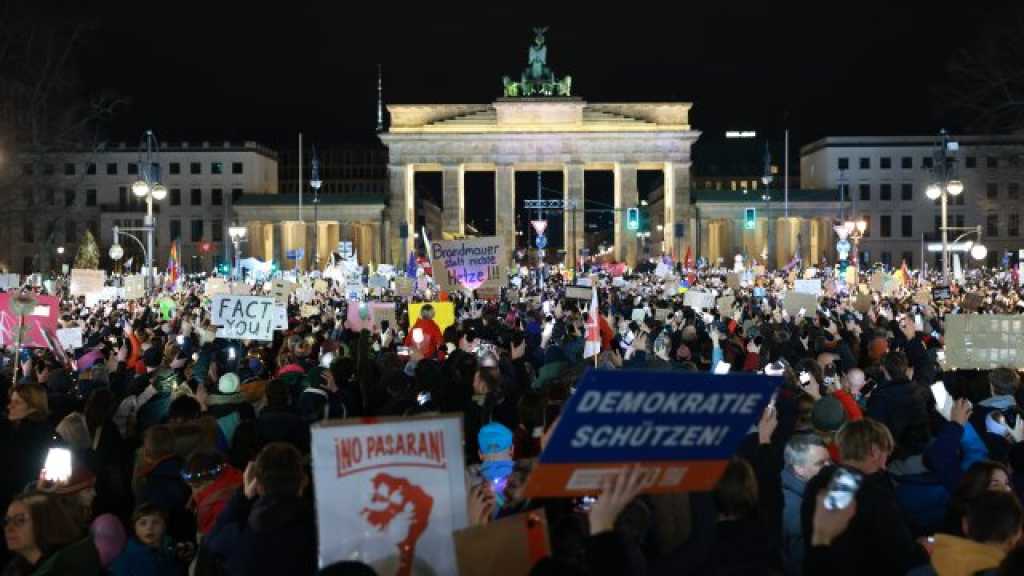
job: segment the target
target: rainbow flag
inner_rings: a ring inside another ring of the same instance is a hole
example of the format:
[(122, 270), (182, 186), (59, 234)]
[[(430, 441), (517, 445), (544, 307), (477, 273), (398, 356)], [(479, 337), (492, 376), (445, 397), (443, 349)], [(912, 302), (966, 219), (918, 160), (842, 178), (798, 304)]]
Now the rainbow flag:
[(179, 278), (180, 266), (176, 240), (171, 245), (167, 268), (167, 285), (169, 289), (176, 285)]

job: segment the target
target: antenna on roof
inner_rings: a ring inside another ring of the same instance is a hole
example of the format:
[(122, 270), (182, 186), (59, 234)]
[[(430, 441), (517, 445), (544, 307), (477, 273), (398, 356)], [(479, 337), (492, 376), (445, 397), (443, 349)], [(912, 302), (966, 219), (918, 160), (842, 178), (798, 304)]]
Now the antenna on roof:
[(383, 114), (382, 79), (382, 69), (380, 64), (378, 64), (377, 100), (377, 122), (376, 129), (378, 133), (384, 131)]

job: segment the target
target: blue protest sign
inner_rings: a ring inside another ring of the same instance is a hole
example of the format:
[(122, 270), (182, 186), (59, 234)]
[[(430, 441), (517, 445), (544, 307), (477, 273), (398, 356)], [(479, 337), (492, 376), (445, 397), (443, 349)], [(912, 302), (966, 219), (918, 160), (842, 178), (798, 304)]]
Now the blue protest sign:
[(576, 496), (598, 492), (602, 478), (628, 465), (638, 465), (649, 474), (652, 485), (648, 492), (696, 491), (712, 489), (743, 438), (760, 417), (783, 378), (748, 374), (719, 375), (665, 371), (617, 370), (590, 370), (583, 376), (577, 389), (564, 408), (559, 421), (526, 486), (526, 497)]

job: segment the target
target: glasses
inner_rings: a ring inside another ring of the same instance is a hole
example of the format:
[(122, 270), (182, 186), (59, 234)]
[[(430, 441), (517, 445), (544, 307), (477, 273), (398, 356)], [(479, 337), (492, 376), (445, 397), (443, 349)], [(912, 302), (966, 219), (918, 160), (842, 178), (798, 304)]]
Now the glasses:
[(9, 526), (16, 528), (22, 528), (28, 521), (27, 515), (23, 514), (18, 514), (13, 516), (7, 516), (3, 518), (3, 525), (5, 528)]

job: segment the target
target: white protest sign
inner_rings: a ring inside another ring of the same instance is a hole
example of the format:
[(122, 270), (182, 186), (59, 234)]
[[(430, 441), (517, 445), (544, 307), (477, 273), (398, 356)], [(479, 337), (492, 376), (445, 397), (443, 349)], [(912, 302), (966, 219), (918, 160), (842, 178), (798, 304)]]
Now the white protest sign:
[(276, 279), (272, 282), (270, 292), (276, 303), (282, 304), (286, 304), (291, 293), (298, 288), (295, 283), (282, 279)]
[(822, 283), (820, 278), (816, 278), (812, 279), (801, 279), (795, 280), (793, 291), (797, 293), (808, 294), (819, 296), (822, 294)]
[(133, 275), (124, 278), (125, 296), (129, 300), (141, 298), (145, 296), (145, 277), (138, 275)]
[(280, 330), (283, 331), (288, 329), (287, 307), (283, 305), (274, 305), (274, 321), (273, 330), (276, 331)]
[(217, 332), (217, 337), (233, 339), (272, 341), (272, 335), (275, 324), (275, 305), (274, 298), (254, 296), (218, 295), (213, 299), (211, 307), (211, 320), (212, 324), (220, 327)]
[(816, 296), (811, 294), (806, 294), (791, 291), (786, 293), (783, 302), (783, 308), (787, 311), (790, 316), (796, 317), (800, 315), (800, 311), (803, 310), (803, 317), (812, 317), (816, 314), (818, 301)]
[(379, 274), (375, 274), (370, 276), (368, 280), (368, 284), (369, 288), (374, 289), (378, 289), (383, 290), (388, 288), (390, 283), (387, 277), (383, 275)]
[(222, 278), (208, 278), (205, 283), (205, 292), (207, 296), (211, 297), (221, 294), (226, 294), (230, 293), (230, 289), (226, 280)]
[(108, 301), (115, 300), (124, 294), (119, 288), (112, 286), (104, 286), (100, 293), (100, 301)]
[[(319, 425), (312, 427), (312, 455), (319, 541), (319, 560), (321, 568), (341, 560), (356, 558), (369, 565), (379, 574), (457, 574), (453, 533), (467, 526), (467, 504), (462, 442), (462, 421), (457, 415), (425, 418), (381, 419), (378, 423)], [(401, 572), (401, 566), (413, 568)]]
[(105, 272), (102, 270), (78, 269), (71, 269), (70, 294), (73, 296), (80, 296), (95, 293), (97, 300), (102, 292), (105, 280)]
[(576, 285), (583, 287), (592, 287), (592, 281), (589, 276), (579, 276), (576, 280)]
[(436, 240), (432, 242), (432, 257), (438, 260), (443, 260), (450, 279), (451, 284), (460, 284), (473, 290), (489, 279), (501, 279), (500, 272), (507, 264), (507, 252), (502, 238), (498, 236), (489, 236), (447, 241)]
[(321, 294), (328, 292), (329, 286), (326, 280), (318, 279), (314, 282), (313, 287), (315, 292)]
[(390, 278), (395, 275), (395, 270), (393, 265), (389, 264), (381, 264), (377, 266), (376, 271), (377, 274)]
[(657, 265), (655, 271), (655, 275), (659, 277), (664, 277), (672, 275), (673, 269), (671, 265), (662, 262)]
[(81, 327), (71, 327), (73, 328), (60, 329), (55, 332), (63, 350), (75, 350), (83, 347), (83, 337)]
[(684, 305), (691, 308), (706, 310), (714, 308), (716, 302), (716, 298), (714, 293), (693, 290), (689, 290), (685, 293), (684, 300)]
[(297, 299), (300, 303), (307, 304), (312, 301), (314, 297), (314, 293), (313, 289), (304, 287), (296, 290), (295, 293)]
[(591, 300), (593, 289), (589, 287), (582, 287), (568, 286), (565, 290), (565, 299), (587, 300)]
[(643, 323), (646, 318), (646, 311), (642, 308), (633, 308), (631, 315), (631, 320), (638, 323)]
[(363, 293), (363, 288), (362, 284), (350, 283), (345, 286), (345, 296), (347, 300), (361, 300)]
[(655, 309), (655, 316), (656, 320), (660, 322), (664, 322), (668, 320), (672, 313), (671, 309), (660, 308)]
[(9, 289), (18, 288), (20, 285), (20, 276), (17, 274), (12, 274), (6, 273), (4, 274), (0, 274), (0, 289)]

